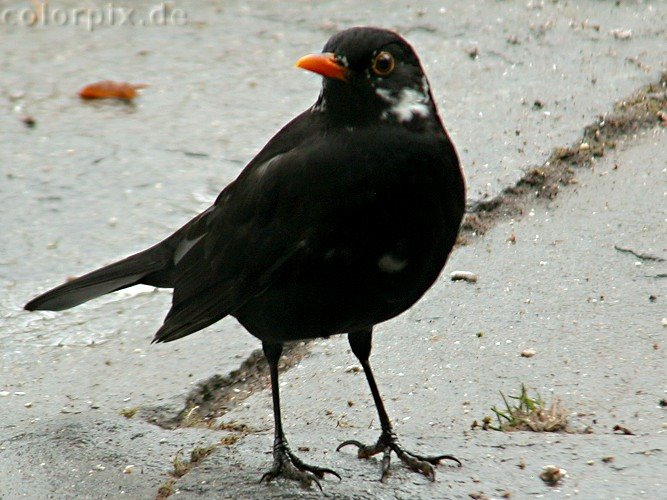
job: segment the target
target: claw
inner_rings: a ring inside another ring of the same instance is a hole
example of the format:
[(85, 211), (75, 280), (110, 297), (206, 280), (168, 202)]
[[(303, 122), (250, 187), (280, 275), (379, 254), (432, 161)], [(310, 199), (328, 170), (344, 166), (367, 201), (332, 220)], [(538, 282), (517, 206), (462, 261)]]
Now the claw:
[(360, 442), (356, 440), (348, 440), (339, 444), (337, 448), (336, 447), (336, 451), (340, 451), (343, 447), (351, 445), (357, 446), (358, 448), (362, 448), (366, 445), (364, 445)]
[(391, 450), (389, 449), (384, 451), (383, 457), (381, 463), (382, 471), (381, 475), (380, 482), (384, 482), (385, 478), (391, 474), (390, 468), (391, 456)]
[(274, 449), (274, 462), (272, 468), (261, 477), (260, 483), (266, 480), (267, 483), (280, 476), (289, 479), (298, 481), (305, 487), (309, 487), (313, 481), (321, 491), (323, 491), (319, 479), (324, 478), (325, 474), (331, 474), (342, 480), (341, 476), (333, 470), (304, 463), (301, 459), (291, 452), (288, 447), (284, 445)]
[(319, 478), (324, 478), (325, 474), (330, 474), (336, 476), (340, 480), (342, 480), (341, 476), (338, 473), (331, 469), (312, 465), (305, 464), (300, 458), (295, 455), (289, 450), (287, 453), (293, 464), (300, 470), (309, 472), (313, 474)]
[(341, 451), (339, 450), (346, 446), (353, 445), (358, 448), (358, 458), (365, 459), (369, 458), (383, 450), (384, 446), (380, 447), (379, 442), (372, 446), (368, 446), (356, 440), (349, 440), (342, 443), (337, 447), (336, 451)]
[(355, 445), (358, 449), (358, 458), (368, 458), (381, 452), (383, 453), (381, 464), (381, 476), (380, 481), (384, 481), (387, 476), (391, 474), (390, 468), (391, 454), (392, 450), (397, 455), (400, 460), (413, 470), (421, 473), (431, 481), (435, 481), (435, 470), (433, 466), (438, 464), (442, 460), (450, 460), (456, 462), (460, 468), (462, 465), (461, 461), (451, 455), (425, 456), (419, 455), (402, 448), (396, 436), (393, 432), (383, 432), (377, 442), (372, 445), (365, 445), (356, 440), (351, 440), (345, 441), (337, 447), (337, 452), (347, 445)]
[(440, 455), (436, 456), (424, 456), (413, 453), (407, 450), (402, 450), (405, 454), (409, 456), (418, 460), (427, 462), (431, 464), (435, 465), (439, 464), (441, 460), (449, 460), (457, 463), (458, 467), (462, 467), (462, 462), (457, 458), (451, 455), (447, 454)]

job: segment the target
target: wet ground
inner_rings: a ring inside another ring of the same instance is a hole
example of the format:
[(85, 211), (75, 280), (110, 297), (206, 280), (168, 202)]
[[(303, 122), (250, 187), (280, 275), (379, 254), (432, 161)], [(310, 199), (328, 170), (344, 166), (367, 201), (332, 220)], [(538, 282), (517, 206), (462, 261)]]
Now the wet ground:
[[(14, 26), (1, 25), (0, 100), (7, 111), (0, 116), (0, 179), (2, 243), (0, 253), (0, 497), (154, 497), (166, 483), (187, 497), (283, 497), (321, 495), (281, 482), (267, 486), (255, 484), (270, 463), (272, 424), (269, 393), (258, 390), (222, 418), (233, 430), (215, 431), (198, 426), (167, 430), (148, 422), (155, 416), (176, 415), (198, 381), (236, 369), (260, 344), (231, 319), (171, 345), (148, 345), (168, 307), (169, 293), (147, 289), (122, 292), (62, 313), (25, 313), (20, 306), (38, 291), (158, 241), (208, 204), (277, 129), (316, 98), (320, 81), (291, 67), (297, 57), (320, 48), (331, 33), (354, 24), (375, 24), (398, 29), (414, 43), (427, 70), (447, 126), (460, 151), (469, 186), (470, 205), (493, 198), (547, 160), (556, 148), (579, 145), (584, 129), (664, 72), (667, 11), (663, 2), (426, 2), (419, 3), (343, 2), (285, 6), (272, 2), (189, 2), (187, 26), (132, 27)], [(341, 497), (464, 498), (473, 493), (500, 498), (507, 490), (515, 498), (566, 494), (592, 498), (652, 497), (664, 487), (664, 342), (665, 263), (640, 256), (667, 258), (665, 192), (666, 134), (657, 117), (654, 125), (630, 121), (593, 165), (579, 170), (554, 199), (520, 197), (514, 219), (496, 217), (489, 232), (455, 251), (443, 277), (414, 309), (378, 329), (373, 361), (391, 415), (406, 445), (432, 452), (450, 452), (464, 460), (464, 468), (440, 467), (435, 485), (397, 465), (390, 482), (378, 484), (378, 462), (358, 462), (351, 451), (333, 452), (337, 442), (351, 437), (375, 440), (377, 423), (362, 375), (345, 369), (355, 363), (343, 337), (314, 343), (309, 354), (283, 376), (284, 417), (293, 446), (307, 446), (303, 459), (336, 469), (345, 479), (324, 481), (325, 494)], [(521, 383), (568, 408), (573, 429), (591, 428), (592, 434), (501, 433), (469, 429), (501, 401), (498, 390), (514, 395)], [(102, 78), (151, 84), (134, 105), (79, 102), (77, 89)], [(216, 444), (212, 454), (176, 481), (171, 481), (175, 453)], [(555, 488), (537, 478), (543, 466), (554, 463), (569, 473)], [(480, 276), (476, 284), (448, 281), (449, 270), (472, 270)], [(615, 424), (630, 429), (634, 436), (613, 432)], [(519, 356), (528, 347), (537, 352), (531, 359)], [(33, 129), (21, 122), (28, 115), (37, 122)], [(154, 5), (135, 1), (139, 13)], [(131, 419), (119, 412), (138, 409)], [(664, 98), (653, 97), (664, 113)]]

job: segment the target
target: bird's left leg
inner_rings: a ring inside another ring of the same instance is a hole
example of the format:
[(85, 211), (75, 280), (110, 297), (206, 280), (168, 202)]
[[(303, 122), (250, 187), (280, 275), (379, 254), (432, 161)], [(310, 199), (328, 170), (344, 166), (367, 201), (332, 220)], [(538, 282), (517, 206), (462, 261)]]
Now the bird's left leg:
[(326, 473), (331, 474), (341, 479), (339, 475), (331, 469), (305, 464), (291, 451), (283, 431), (281, 416), (278, 379), (278, 364), (283, 348), (282, 344), (263, 342), (263, 350), (269, 365), (270, 371), (275, 427), (273, 454), (274, 461), (271, 469), (262, 476), (260, 482), (265, 480), (269, 482), (276, 477), (282, 477), (300, 482), (305, 486), (310, 486), (313, 480), (321, 490), (320, 480)]
[(365, 445), (355, 440), (349, 440), (342, 443), (338, 446), (337, 451), (345, 446), (352, 445), (358, 447), (358, 458), (368, 458), (381, 452), (383, 452), (381, 482), (389, 475), (391, 452), (395, 452), (399, 459), (412, 469), (423, 474), (431, 480), (435, 480), (435, 470), (433, 466), (437, 464), (442, 460), (451, 460), (461, 466), (461, 462), (452, 455), (422, 456), (405, 450), (399, 442), (386, 411), (371, 369), (369, 361), (372, 341), (372, 328), (364, 331), (353, 332), (348, 335), (350, 345), (355, 355), (359, 360), (362, 366), (369, 384), (378, 414), (382, 431), (380, 437), (374, 445)]

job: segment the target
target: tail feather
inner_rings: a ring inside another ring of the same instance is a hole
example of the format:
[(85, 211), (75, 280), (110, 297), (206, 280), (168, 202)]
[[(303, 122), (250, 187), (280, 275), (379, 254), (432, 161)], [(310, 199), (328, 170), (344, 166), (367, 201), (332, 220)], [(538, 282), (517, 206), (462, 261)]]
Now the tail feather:
[(170, 342), (200, 330), (216, 322), (226, 316), (231, 312), (229, 308), (231, 290), (227, 287), (220, 286), (210, 288), (178, 304), (174, 304), (167, 315), (163, 324), (154, 336), (153, 343)]
[[(144, 251), (65, 283), (33, 299), (23, 307), (27, 310), (47, 310), (58, 311), (73, 307), (105, 294), (144, 282), (143, 280), (153, 273), (166, 270), (172, 262), (168, 255), (160, 247), (153, 247)], [(150, 282), (155, 280), (145, 280)]]

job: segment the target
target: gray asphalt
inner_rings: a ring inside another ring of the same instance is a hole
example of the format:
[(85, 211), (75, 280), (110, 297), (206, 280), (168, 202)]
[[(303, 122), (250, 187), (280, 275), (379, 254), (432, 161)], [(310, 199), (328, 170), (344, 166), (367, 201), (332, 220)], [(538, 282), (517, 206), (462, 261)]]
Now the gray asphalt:
[[(0, 100), (8, 111), (0, 116), (0, 193), (2, 197), (0, 265), (0, 498), (153, 497), (168, 480), (175, 452), (219, 443), (229, 432), (195, 428), (164, 430), (136, 416), (129, 420), (118, 413), (124, 408), (158, 407), (176, 413), (197, 381), (233, 370), (260, 344), (231, 319), (171, 345), (148, 345), (168, 308), (170, 294), (149, 289), (121, 292), (63, 313), (26, 313), (20, 307), (38, 291), (152, 244), (204, 208), (278, 128), (315, 100), (320, 80), (291, 68), (297, 57), (319, 49), (331, 33), (351, 25), (372, 24), (398, 29), (414, 44), (427, 70), (445, 122), (459, 150), (468, 180), (470, 202), (495, 196), (533, 167), (542, 165), (554, 148), (574, 144), (588, 125), (664, 71), (667, 6), (664, 2), (420, 2), (337, 2), (283, 5), (267, 2), (191, 2), (184, 6), (190, 20), (186, 26), (134, 27), (11, 26), (1, 25)], [(345, 479), (323, 481), (325, 495), (354, 498), (466, 498), (470, 493), (514, 497), (578, 495), (584, 498), (652, 498), (665, 488), (664, 392), (666, 379), (664, 341), (665, 264), (619, 252), (614, 245), (667, 259), (665, 184), (667, 139), (664, 126), (630, 133), (590, 170), (576, 172), (575, 182), (550, 202), (526, 206), (522, 217), (497, 224), (487, 235), (455, 251), (441, 279), (411, 311), (379, 327), (372, 361), (390, 412), (405, 445), (418, 451), (452, 453), (464, 461), (463, 469), (441, 466), (434, 484), (396, 464), (390, 481), (380, 484), (378, 461), (359, 462), (351, 450), (334, 453), (337, 442), (353, 437), (375, 440), (378, 424), (362, 374), (346, 370), (355, 361), (342, 337), (315, 342), (309, 355), (283, 376), (284, 417), (288, 436), (305, 460), (336, 469)], [(269, 393), (261, 390), (222, 419), (247, 424), (251, 431), (230, 446), (218, 445), (214, 453), (172, 485), (184, 497), (308, 497), (322, 494), (283, 482), (256, 484), (270, 464), (272, 425)], [(521, 383), (568, 408), (573, 429), (591, 427), (593, 434), (502, 433), (469, 429), (501, 401), (498, 391), (514, 395)], [(100, 78), (150, 83), (135, 105), (79, 102), (76, 91)], [(537, 475), (549, 463), (566, 469), (569, 475), (555, 487), (546, 486)], [(448, 272), (460, 269), (478, 273), (477, 284), (448, 281)], [(20, 118), (34, 116), (37, 127), (28, 130)], [(613, 433), (615, 424), (629, 428), (635, 435)], [(528, 347), (537, 352), (531, 359), (519, 356)], [(154, 4), (134, 1), (140, 13)], [(79, 3), (65, 0), (57, 5), (76, 8)]]

